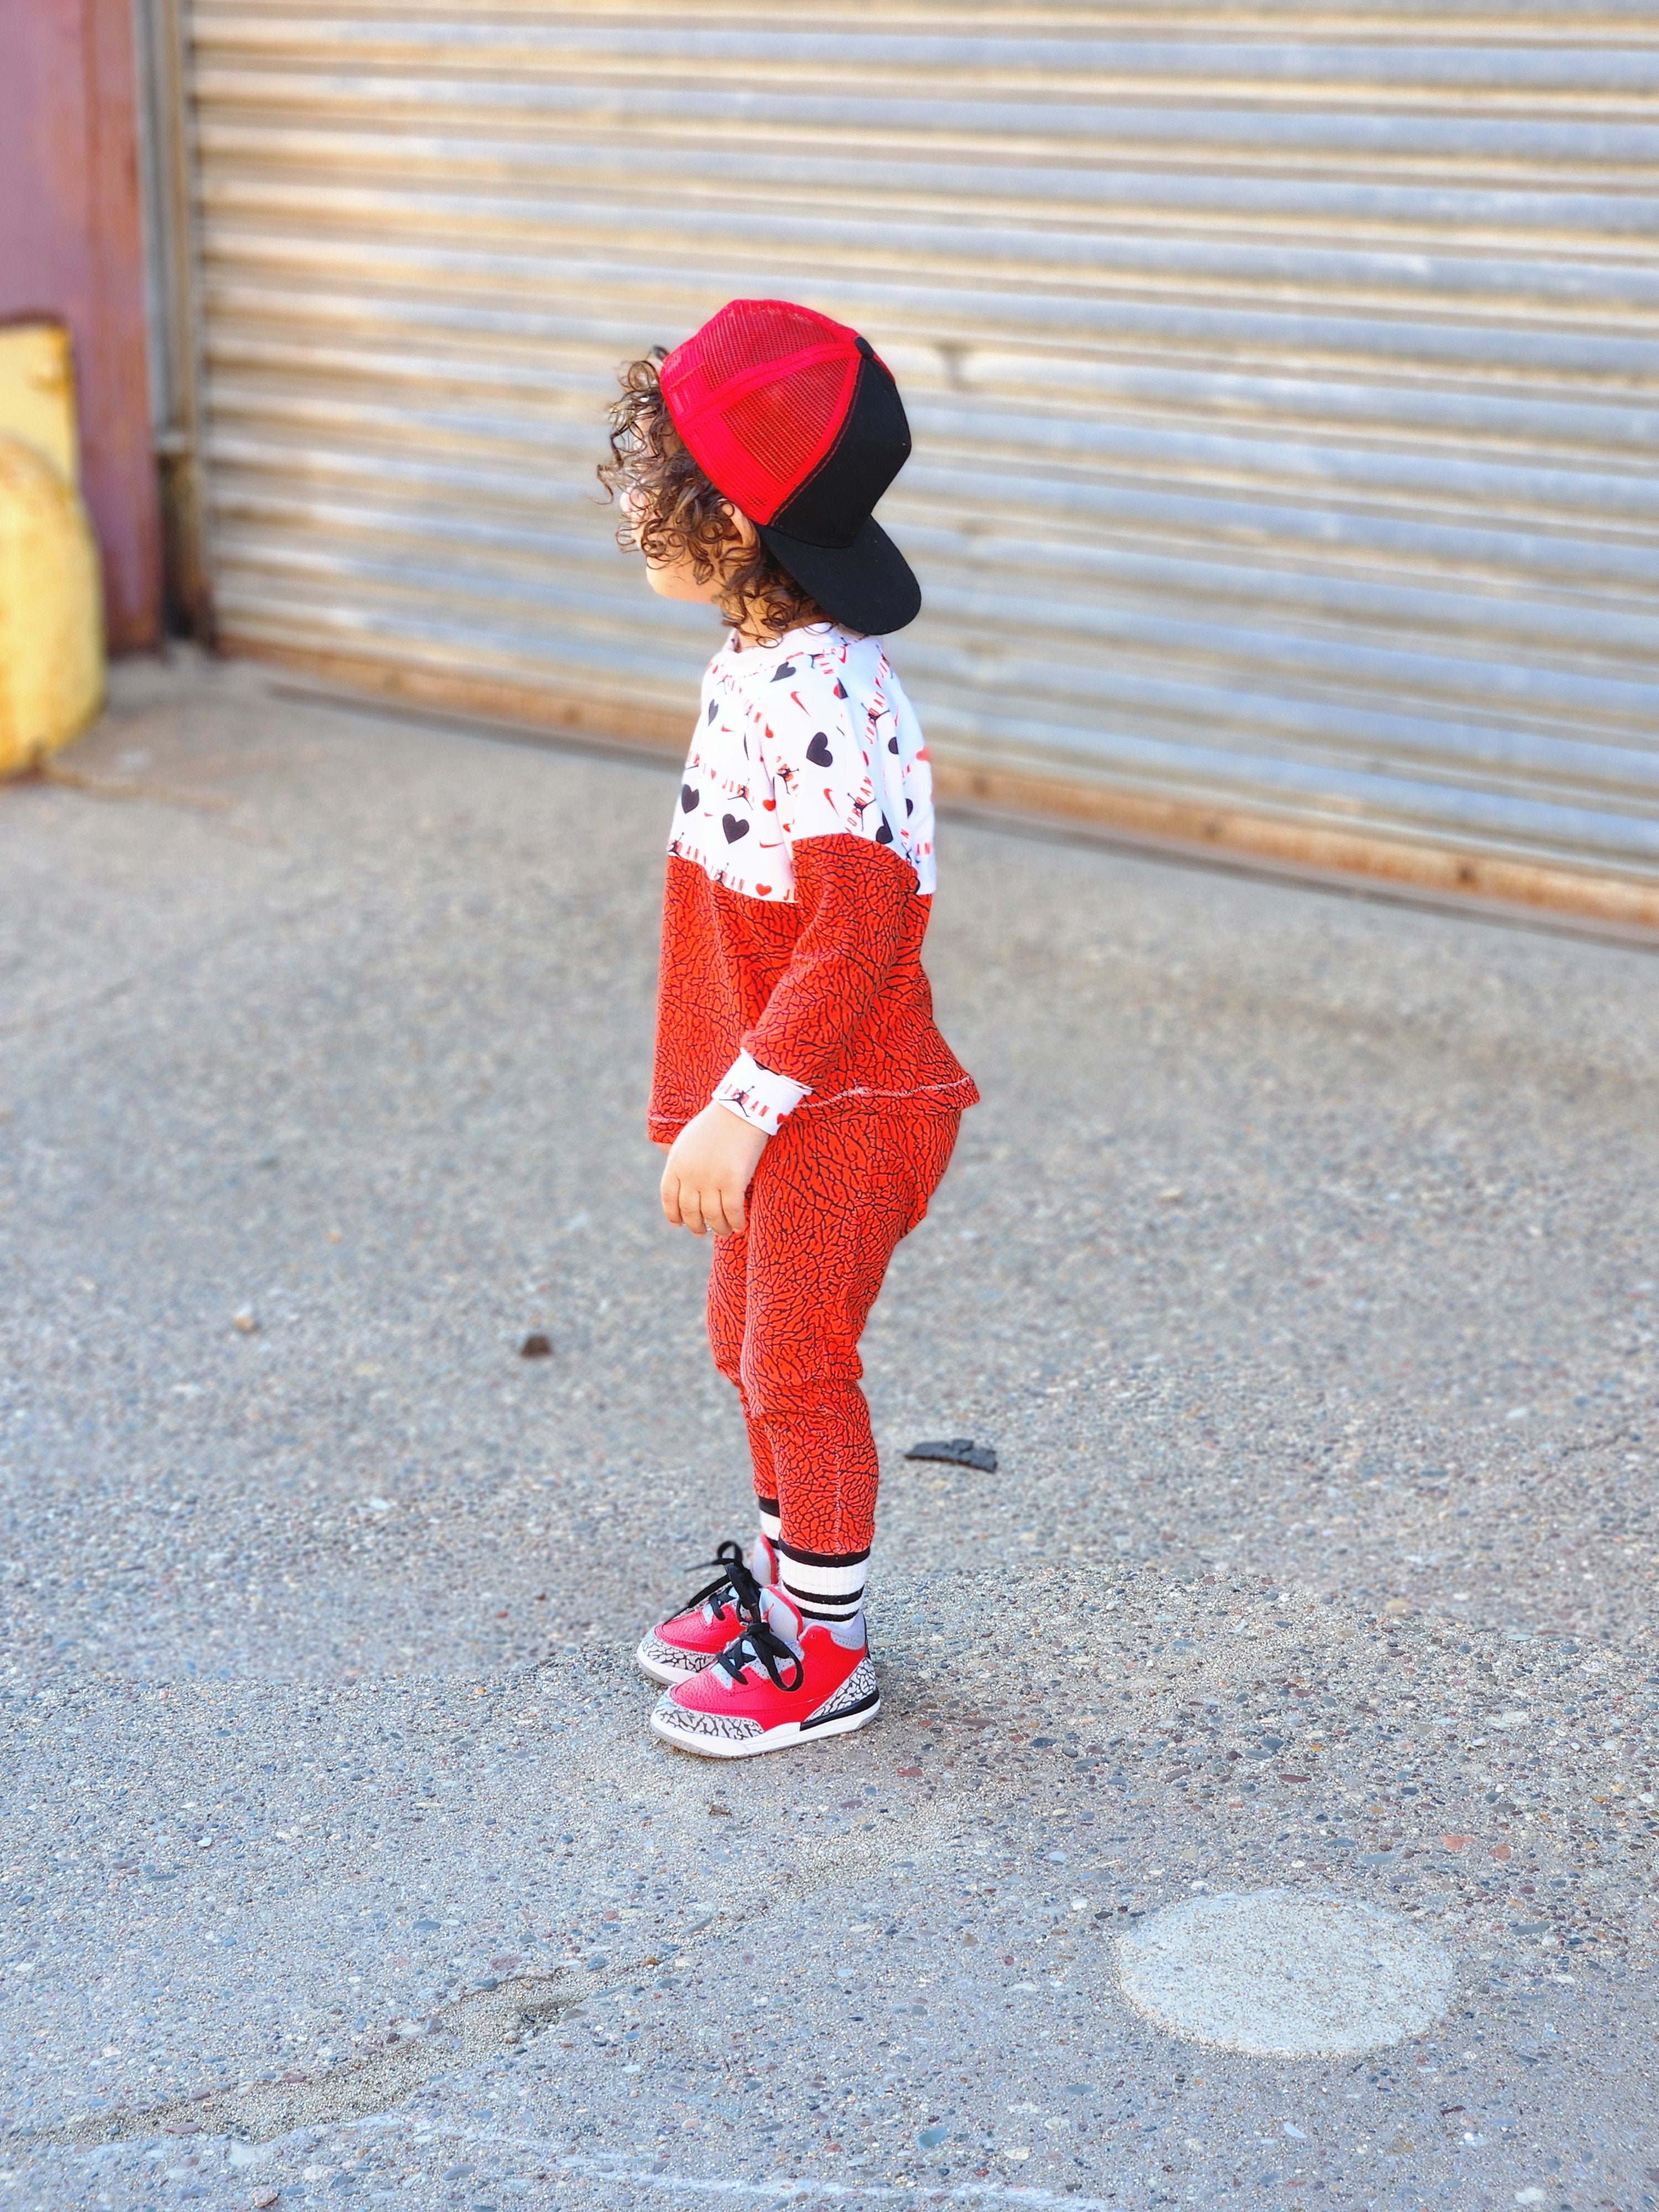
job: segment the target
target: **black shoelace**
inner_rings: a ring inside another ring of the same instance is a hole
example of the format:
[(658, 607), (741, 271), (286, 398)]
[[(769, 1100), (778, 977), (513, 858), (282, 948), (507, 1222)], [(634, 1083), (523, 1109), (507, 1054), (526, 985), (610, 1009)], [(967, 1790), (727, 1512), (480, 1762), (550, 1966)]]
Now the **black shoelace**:
[[(746, 1668), (752, 1663), (762, 1667), (776, 1689), (787, 1693), (799, 1690), (805, 1679), (804, 1660), (757, 1615), (746, 1626), (744, 1632), (721, 1653), (714, 1665), (725, 1673), (733, 1688), (742, 1681)], [(794, 1669), (794, 1679), (786, 1682), (780, 1672), (779, 1662), (786, 1662)]]
[(696, 1592), (687, 1601), (683, 1610), (690, 1613), (708, 1602), (718, 1611), (725, 1608), (728, 1600), (742, 1619), (758, 1620), (763, 1590), (748, 1566), (741, 1547), (731, 1539), (718, 1544), (714, 1559), (702, 1564), (717, 1566), (720, 1571), (714, 1580)]

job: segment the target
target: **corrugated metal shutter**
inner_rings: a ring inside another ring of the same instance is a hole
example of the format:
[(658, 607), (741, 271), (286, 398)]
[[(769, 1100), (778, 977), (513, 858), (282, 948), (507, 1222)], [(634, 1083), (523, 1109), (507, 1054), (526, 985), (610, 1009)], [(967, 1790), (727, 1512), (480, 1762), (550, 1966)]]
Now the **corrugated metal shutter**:
[(1110, 817), (1382, 865), (1525, 889), (1540, 869), (1598, 873), (1659, 917), (1659, 18), (1651, 4), (1395, 5), (1369, 16), (1293, 4), (824, 7), (552, 6), (514, 0), (196, 0), (191, 14), (213, 557), (220, 624), (230, 643), (544, 710), (678, 727), (709, 636), (705, 617), (652, 602), (592, 497), (599, 420), (619, 358), (682, 335), (733, 293), (797, 295), (866, 331), (902, 380), (916, 453), (883, 514), (922, 574), (928, 608), (899, 651), (942, 762), (1005, 796), (1054, 778)]

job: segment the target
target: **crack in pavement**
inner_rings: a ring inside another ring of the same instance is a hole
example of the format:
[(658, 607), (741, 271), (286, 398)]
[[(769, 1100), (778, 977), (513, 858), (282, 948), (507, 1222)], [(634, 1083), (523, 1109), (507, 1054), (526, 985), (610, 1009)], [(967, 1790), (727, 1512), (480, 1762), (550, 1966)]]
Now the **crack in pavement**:
[(173, 2100), (154, 2106), (94, 2114), (30, 2133), (21, 2139), (31, 2145), (91, 2146), (128, 2140), (200, 2135), (264, 2142), (304, 2127), (361, 2119), (387, 2111), (459, 2059), (487, 2057), (520, 2045), (526, 2028), (554, 2022), (642, 1968), (642, 1960), (624, 1973), (599, 1976), (579, 1972), (517, 1977), (491, 1990), (476, 1990), (435, 2009), (416, 2032), (317, 2077)]
[(902, 1849), (912, 1850), (945, 1823), (913, 1823), (890, 1844), (844, 1841), (832, 1857), (816, 1838), (797, 1853), (800, 1864), (782, 1873), (783, 1887), (762, 1893), (732, 1910), (720, 1911), (678, 1940), (661, 1942), (619, 1967), (597, 1972), (572, 1968), (514, 1976), (491, 1989), (477, 1989), (433, 2009), (418, 2029), (321, 2075), (176, 2098), (155, 2106), (88, 2115), (13, 2136), (15, 2143), (82, 2147), (161, 2136), (222, 2136), (263, 2143), (303, 2127), (364, 2120), (390, 2111), (440, 2073), (525, 2047), (526, 2039), (645, 1975), (738, 1933), (776, 1908), (815, 1893), (856, 1884)]
[(35, 781), (71, 789), (99, 799), (129, 801), (147, 801), (215, 815), (228, 813), (235, 802), (222, 793), (192, 793), (168, 786), (135, 781), (100, 778), (46, 761), (18, 781)]
[(580, 1970), (514, 1977), (490, 1990), (477, 1990), (434, 2009), (414, 2033), (319, 2076), (173, 2100), (153, 2107), (98, 2113), (30, 2133), (21, 2139), (33, 2145), (89, 2146), (137, 2138), (201, 2135), (264, 2142), (299, 2129), (332, 2123), (356, 2122), (385, 2112), (458, 2061), (484, 2059), (520, 2046), (526, 2031), (546, 2027), (659, 1964), (666, 1954), (655, 1951), (619, 1970), (599, 1974)]

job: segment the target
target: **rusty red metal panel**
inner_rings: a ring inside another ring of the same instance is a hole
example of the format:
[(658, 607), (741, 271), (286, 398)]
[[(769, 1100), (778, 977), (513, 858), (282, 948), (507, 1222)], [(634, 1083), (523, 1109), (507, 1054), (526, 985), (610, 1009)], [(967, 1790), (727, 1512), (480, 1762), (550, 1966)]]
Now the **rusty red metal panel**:
[(28, 0), (28, 5), (0, 4), (0, 315), (51, 313), (67, 322), (75, 343), (82, 421), (83, 486), (102, 549), (109, 639), (114, 652), (152, 645), (160, 635), (161, 586), (160, 523), (149, 403), (142, 226), (137, 161), (136, 87), (131, 0)]

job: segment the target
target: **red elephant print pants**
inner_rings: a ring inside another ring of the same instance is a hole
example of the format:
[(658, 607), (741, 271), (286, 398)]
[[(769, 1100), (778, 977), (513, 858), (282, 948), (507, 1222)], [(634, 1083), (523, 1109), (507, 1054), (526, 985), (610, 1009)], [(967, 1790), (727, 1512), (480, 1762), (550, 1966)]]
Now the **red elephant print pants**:
[(878, 1469), (856, 1346), (898, 1241), (921, 1221), (947, 1166), (959, 1125), (960, 1112), (896, 1103), (793, 1113), (767, 1145), (748, 1194), (744, 1233), (715, 1240), (709, 1285), (707, 1324), (716, 1366), (738, 1387), (748, 1431), (757, 1497), (778, 1502), (785, 1558), (823, 1562), (862, 1559), (872, 1546)]

